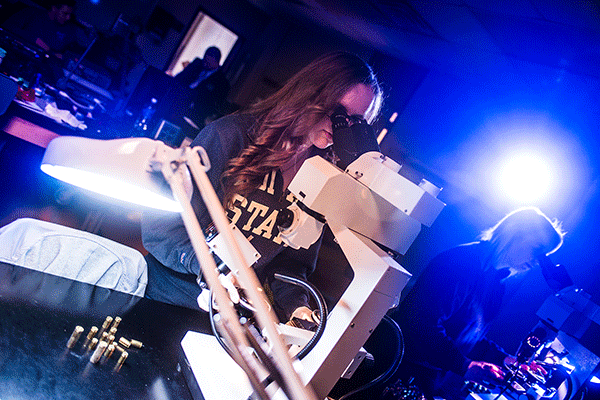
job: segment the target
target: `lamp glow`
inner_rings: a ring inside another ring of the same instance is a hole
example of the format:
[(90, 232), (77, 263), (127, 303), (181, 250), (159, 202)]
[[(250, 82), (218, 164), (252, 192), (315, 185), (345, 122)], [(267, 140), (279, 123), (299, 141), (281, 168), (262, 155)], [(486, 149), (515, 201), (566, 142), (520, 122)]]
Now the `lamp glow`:
[(120, 200), (135, 204), (160, 210), (176, 212), (181, 212), (182, 209), (179, 203), (172, 199), (135, 185), (131, 184), (106, 176), (73, 168), (47, 164), (43, 164), (40, 168), (44, 172), (51, 176), (60, 180), (87, 190)]
[(181, 204), (175, 200), (168, 184), (159, 172), (153, 174), (150, 170), (150, 159), (161, 152), (173, 152), (175, 158), (176, 149), (172, 149), (159, 142), (144, 138), (109, 140), (98, 140), (79, 137), (61, 137), (54, 140), (48, 145), (40, 167), (42, 171), (58, 179), (90, 191), (131, 203), (161, 210), (175, 212), (182, 212)]

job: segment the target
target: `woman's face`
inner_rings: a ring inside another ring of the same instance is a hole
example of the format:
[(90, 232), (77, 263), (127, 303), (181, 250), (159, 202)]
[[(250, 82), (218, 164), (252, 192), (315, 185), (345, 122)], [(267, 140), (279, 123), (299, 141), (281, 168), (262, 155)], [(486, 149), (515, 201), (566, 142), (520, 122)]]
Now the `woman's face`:
[(530, 236), (525, 238), (522, 240), (511, 243), (504, 256), (503, 261), (497, 268), (509, 268), (511, 276), (526, 272), (532, 268), (538, 263), (537, 258), (550, 250), (549, 247), (548, 241), (543, 238)]
[[(349, 115), (358, 115), (364, 118), (372, 103), (375, 96), (372, 90), (366, 85), (361, 83), (354, 86), (345, 93), (340, 100), (340, 104), (345, 107)], [(321, 149), (325, 149), (333, 144), (332, 128), (330, 118), (326, 117), (313, 126), (308, 135), (308, 144)]]

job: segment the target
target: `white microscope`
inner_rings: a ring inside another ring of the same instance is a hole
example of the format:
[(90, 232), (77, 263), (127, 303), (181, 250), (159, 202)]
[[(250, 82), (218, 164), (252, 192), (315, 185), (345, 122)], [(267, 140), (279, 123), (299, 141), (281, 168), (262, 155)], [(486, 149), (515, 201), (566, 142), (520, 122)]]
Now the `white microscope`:
[[(426, 180), (416, 184), (399, 174), (400, 165), (377, 151), (369, 151), (351, 162), (343, 162), (344, 170), (318, 156), (306, 160), (288, 188), (297, 200), (289, 207), (291, 218), (280, 234), (287, 245), (296, 248), (307, 248), (320, 237), (324, 220), (332, 231), (354, 273), (353, 279), (328, 315), (326, 327), (314, 348), (301, 360), (295, 361), (295, 367), (304, 383), (311, 386), (318, 398), (324, 399), (342, 375), (351, 375), (360, 359), (361, 348), (389, 309), (397, 304), (402, 290), (412, 275), (396, 262), (385, 248), (401, 254), (406, 252), (421, 230), (421, 224), (430, 227), (446, 204), (436, 198), (440, 189)], [(227, 399), (246, 400), (252, 393), (252, 389), (240, 368), (223, 351), (212, 336), (189, 332), (181, 343), (194, 378), (206, 400)], [(280, 324), (279, 331), (288, 345), (302, 346), (310, 340), (312, 332)], [(280, 389), (273, 398), (284, 398)]]

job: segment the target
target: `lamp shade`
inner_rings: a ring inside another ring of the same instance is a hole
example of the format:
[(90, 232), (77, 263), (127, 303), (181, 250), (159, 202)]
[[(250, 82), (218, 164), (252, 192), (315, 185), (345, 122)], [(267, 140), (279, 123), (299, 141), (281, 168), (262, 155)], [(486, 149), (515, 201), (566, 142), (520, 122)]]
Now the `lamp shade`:
[(182, 207), (173, 197), (169, 186), (160, 172), (152, 172), (150, 166), (150, 158), (160, 150), (169, 149), (164, 143), (146, 138), (103, 140), (64, 136), (52, 140), (48, 145), (41, 164), (42, 171), (60, 180), (88, 190), (121, 200), (148, 207), (167, 211), (180, 212)]

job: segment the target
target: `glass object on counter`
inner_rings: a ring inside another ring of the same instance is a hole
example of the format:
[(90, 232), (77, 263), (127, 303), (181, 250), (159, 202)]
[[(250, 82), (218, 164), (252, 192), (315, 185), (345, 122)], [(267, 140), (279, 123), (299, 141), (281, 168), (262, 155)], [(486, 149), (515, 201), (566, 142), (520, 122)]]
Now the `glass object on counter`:
[(35, 77), (35, 81), (33, 87), (35, 94), (35, 96), (39, 98), (42, 97), (45, 93), (45, 85), (42, 79), (42, 75), (41, 73), (37, 73)]
[(152, 98), (149, 104), (144, 108), (142, 110), (139, 116), (134, 125), (134, 129), (136, 132), (137, 136), (148, 136), (150, 133), (150, 129), (153, 123), (152, 118), (156, 111), (157, 103), (157, 98)]

